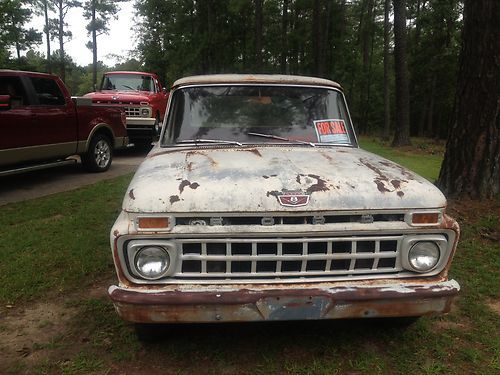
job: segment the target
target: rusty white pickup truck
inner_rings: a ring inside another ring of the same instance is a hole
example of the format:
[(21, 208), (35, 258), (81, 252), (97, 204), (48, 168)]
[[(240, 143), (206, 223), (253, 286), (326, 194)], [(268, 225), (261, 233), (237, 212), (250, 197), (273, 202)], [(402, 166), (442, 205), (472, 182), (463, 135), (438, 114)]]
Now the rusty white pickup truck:
[(127, 190), (121, 212), (111, 231), (111, 245), (119, 283), (109, 288), (109, 294), (119, 315), (143, 329), (154, 323), (177, 322), (218, 322), (419, 316), (447, 312), (460, 287), (448, 274), (459, 236), (458, 224), (445, 213), (446, 199), (432, 183), (401, 166), (359, 148), (341, 86), (329, 80), (297, 76), (255, 75), (215, 75), (183, 78), (175, 83), (169, 101), (166, 121), (160, 140), (141, 165)]

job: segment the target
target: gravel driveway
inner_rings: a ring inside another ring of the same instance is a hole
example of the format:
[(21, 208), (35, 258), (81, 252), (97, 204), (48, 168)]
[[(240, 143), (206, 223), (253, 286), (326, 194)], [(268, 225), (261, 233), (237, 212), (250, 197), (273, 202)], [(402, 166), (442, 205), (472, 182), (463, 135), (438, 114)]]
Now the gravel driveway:
[(116, 151), (114, 157), (112, 165), (109, 170), (103, 173), (89, 173), (83, 170), (80, 164), (49, 169), (4, 177), (0, 178), (0, 205), (18, 201), (26, 200), (40, 197), (64, 191), (74, 190), (82, 186), (93, 184), (99, 181), (109, 179), (135, 171), (137, 167), (143, 160), (149, 150), (130, 148), (128, 149)]

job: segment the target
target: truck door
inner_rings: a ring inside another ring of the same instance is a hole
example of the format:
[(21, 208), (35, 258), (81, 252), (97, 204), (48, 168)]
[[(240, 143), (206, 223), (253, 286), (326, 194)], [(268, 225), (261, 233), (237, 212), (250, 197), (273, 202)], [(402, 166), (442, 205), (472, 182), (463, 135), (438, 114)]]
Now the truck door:
[(44, 153), (44, 158), (55, 158), (61, 156), (66, 156), (76, 152), (77, 148), (77, 121), (75, 108), (69, 97), (67, 99), (54, 79), (42, 77), (28, 77), (36, 97), (35, 102), (32, 108), (32, 112), (36, 119), (36, 128), (33, 132), (31, 139), (32, 145), (40, 147), (40, 151)]
[(32, 152), (29, 148), (33, 143), (32, 135), (36, 130), (36, 119), (31, 110), (31, 103), (33, 99), (29, 97), (20, 76), (0, 75), (0, 95), (10, 95), (10, 107), (0, 110), (0, 165), (4, 165), (13, 164), (31, 159)]

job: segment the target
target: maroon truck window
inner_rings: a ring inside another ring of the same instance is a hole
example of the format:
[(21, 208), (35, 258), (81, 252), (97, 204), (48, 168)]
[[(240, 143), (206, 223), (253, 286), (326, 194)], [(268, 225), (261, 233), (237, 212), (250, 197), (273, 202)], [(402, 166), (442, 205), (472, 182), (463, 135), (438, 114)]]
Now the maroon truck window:
[(38, 100), (38, 105), (52, 105), (56, 106), (65, 105), (65, 99), (63, 94), (57, 84), (54, 80), (45, 78), (37, 77), (30, 77), (32, 83), (34, 87)]
[(14, 108), (30, 104), (24, 88), (20, 79), (20, 77), (12, 76), (0, 76), (0, 95), (10, 95), (11, 99), (11, 108)]

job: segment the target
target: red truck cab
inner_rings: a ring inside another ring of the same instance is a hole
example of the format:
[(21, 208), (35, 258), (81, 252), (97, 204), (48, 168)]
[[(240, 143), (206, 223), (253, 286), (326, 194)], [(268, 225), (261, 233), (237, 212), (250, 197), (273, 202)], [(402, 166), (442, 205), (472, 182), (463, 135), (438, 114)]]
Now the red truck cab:
[(92, 102), (85, 98), (71, 97), (67, 88), (58, 76), (41, 73), (6, 70), (0, 70), (0, 175), (10, 174), (32, 169), (37, 169), (75, 161), (65, 159), (69, 156), (77, 154), (81, 156), (83, 165), (90, 171), (100, 172), (108, 169), (112, 161), (113, 149), (124, 147), (128, 144), (123, 111), (113, 108), (104, 108), (92, 106)]
[(157, 138), (165, 113), (168, 96), (167, 90), (161, 86), (158, 76), (152, 73), (127, 71), (106, 72), (102, 79), (99, 91), (86, 94), (85, 97), (90, 97), (95, 105), (110, 106), (114, 106), (124, 108), (126, 115), (126, 123), (128, 135), (131, 143), (140, 144), (149, 144)]

